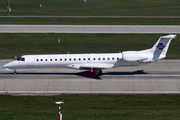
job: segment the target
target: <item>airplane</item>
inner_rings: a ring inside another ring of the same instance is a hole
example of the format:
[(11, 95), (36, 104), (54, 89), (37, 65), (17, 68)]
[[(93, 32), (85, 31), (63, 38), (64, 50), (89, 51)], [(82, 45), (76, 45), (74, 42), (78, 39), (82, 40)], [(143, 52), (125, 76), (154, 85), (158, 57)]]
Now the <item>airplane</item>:
[(95, 75), (100, 76), (102, 75), (102, 69), (103, 69), (128, 66), (136, 66), (145, 65), (149, 63), (155, 62), (166, 57), (166, 54), (170, 44), (171, 40), (177, 36), (175, 35), (168, 35), (164, 36), (161, 36), (155, 44), (151, 49), (149, 49), (138, 51), (126, 51), (118, 53), (112, 53), (84, 54), (56, 54), (36, 55), (24, 55), (22, 56), (16, 60), (8, 63), (2, 66), (8, 70), (13, 70), (15, 75), (17, 73), (15, 69), (37, 68), (56, 68), (65, 67), (74, 69), (85, 70), (91, 70), (89, 71), (95, 73)]

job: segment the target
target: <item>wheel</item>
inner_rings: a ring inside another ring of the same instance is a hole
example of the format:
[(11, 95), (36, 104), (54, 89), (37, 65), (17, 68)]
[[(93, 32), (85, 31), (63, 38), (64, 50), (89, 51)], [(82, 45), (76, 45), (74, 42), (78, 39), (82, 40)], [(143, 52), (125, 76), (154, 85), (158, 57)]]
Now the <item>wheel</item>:
[(98, 76), (102, 76), (102, 70), (100, 68), (98, 75)]
[(98, 76), (102, 76), (102, 70), (100, 69), (96, 69), (95, 75), (96, 74)]
[(13, 74), (16, 75), (17, 73), (15, 70)]

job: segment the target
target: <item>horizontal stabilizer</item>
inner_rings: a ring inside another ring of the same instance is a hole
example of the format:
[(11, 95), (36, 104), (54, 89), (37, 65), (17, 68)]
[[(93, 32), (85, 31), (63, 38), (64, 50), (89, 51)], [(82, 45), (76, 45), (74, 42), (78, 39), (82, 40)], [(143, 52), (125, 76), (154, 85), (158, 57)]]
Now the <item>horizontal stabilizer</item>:
[(161, 36), (161, 38), (167, 38), (171, 39), (176, 37), (178, 35), (168, 35), (166, 36)]

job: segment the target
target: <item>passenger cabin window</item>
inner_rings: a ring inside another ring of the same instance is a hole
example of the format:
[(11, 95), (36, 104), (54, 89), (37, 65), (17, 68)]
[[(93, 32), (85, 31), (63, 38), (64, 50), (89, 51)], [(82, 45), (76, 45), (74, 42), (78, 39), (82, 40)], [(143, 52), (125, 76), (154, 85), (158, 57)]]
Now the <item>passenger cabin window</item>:
[(39, 61), (39, 59), (35, 60), (38, 61)]
[(79, 58), (79, 62), (81, 59), (82, 58)]
[(52, 61), (52, 59), (49, 60)]
[(85, 59), (86, 58), (82, 59), (85, 60)]
[(66, 58), (65, 61), (67, 60)]
[(111, 59), (114, 60), (114, 58)]
[(74, 61), (76, 61), (76, 58), (74, 58)]
[(90, 58), (87, 59), (90, 60)]
[(110, 60), (110, 58), (107, 59)]
[(92, 59), (97, 60), (95, 58)]
[(62, 59), (59, 60), (62, 61)]
[(105, 58), (102, 59), (105, 60)]
[(54, 60), (57, 61), (57, 59)]
[(100, 60), (100, 58), (97, 59)]
[(68, 60), (71, 61), (71, 58)]
[(43, 61), (43, 59), (40, 60)]
[(47, 61), (47, 59), (44, 60)]

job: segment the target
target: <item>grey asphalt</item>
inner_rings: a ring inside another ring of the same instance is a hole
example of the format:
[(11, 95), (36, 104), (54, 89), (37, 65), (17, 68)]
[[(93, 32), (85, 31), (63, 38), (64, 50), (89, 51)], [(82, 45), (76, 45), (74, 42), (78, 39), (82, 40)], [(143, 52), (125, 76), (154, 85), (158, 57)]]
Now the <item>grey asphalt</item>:
[[(103, 75), (99, 77), (95, 76), (87, 71), (76, 70), (63, 68), (58, 68), (36, 69), (23, 69), (17, 70), (18, 74), (13, 76), (13, 71), (6, 71), (4, 68), (0, 67), (0, 94), (6, 94), (6, 90), (10, 92), (7, 94), (20, 95), (53, 95), (65, 93), (73, 94), (80, 93), (95, 93), (93, 94), (102, 93), (125, 94), (149, 94), (153, 93), (157, 94), (166, 93), (170, 94), (173, 93), (180, 94), (180, 60), (161, 60), (161, 61), (149, 64), (144, 66), (128, 67), (122, 67), (111, 69), (107, 69), (103, 70)], [(11, 60), (0, 60), (0, 66), (2, 66)]]
[(0, 33), (166, 33), (173, 34), (180, 33), (180, 26), (178, 25), (0, 25)]

